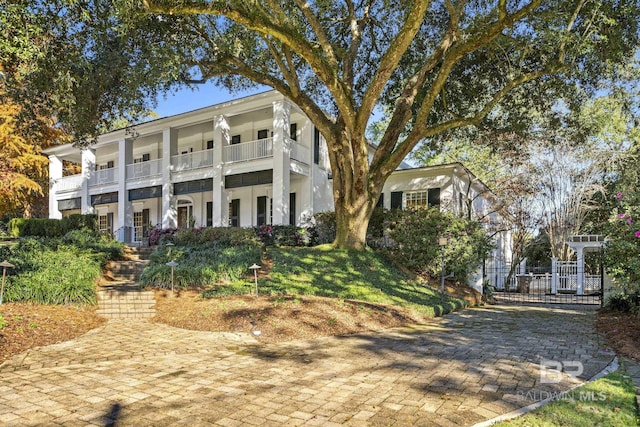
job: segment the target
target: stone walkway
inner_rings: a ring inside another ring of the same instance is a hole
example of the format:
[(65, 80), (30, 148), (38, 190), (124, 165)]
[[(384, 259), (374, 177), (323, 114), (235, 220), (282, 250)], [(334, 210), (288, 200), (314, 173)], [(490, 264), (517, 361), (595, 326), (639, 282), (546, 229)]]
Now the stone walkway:
[[(595, 312), (591, 308), (494, 306), (486, 308), (470, 309), (438, 319), (427, 325), (342, 337), (332, 337), (273, 345), (260, 345), (247, 335), (187, 331), (141, 321), (113, 320), (75, 340), (26, 352), (0, 365), (0, 425), (110, 425), (127, 426), (198, 425), (442, 425), (471, 425), (530, 404), (582, 382), (604, 368), (613, 359), (592, 328)], [(579, 379), (563, 374), (553, 383), (540, 381), (540, 361), (578, 361), (585, 367)]]

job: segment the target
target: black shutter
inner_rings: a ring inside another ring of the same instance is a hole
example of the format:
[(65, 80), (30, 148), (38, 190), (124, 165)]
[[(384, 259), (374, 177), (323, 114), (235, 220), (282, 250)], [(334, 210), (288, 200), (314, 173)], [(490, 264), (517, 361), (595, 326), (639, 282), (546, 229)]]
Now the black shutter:
[(404, 192), (401, 191), (397, 192), (391, 192), (391, 209), (402, 209), (402, 199), (403, 193)]
[(213, 202), (207, 202), (206, 205), (206, 215), (207, 215), (206, 219), (206, 223), (207, 227), (211, 227), (213, 224), (212, 218), (213, 214)]
[(233, 199), (229, 205), (229, 215), (230, 225), (234, 227), (238, 227), (239, 225), (240, 200), (241, 199)]
[(289, 202), (289, 225), (294, 226), (296, 225), (296, 193), (290, 193)]
[(384, 193), (381, 193), (375, 207), (378, 208), (384, 208)]
[(113, 231), (113, 213), (109, 212), (108, 214), (107, 212), (107, 228), (112, 235)]
[(257, 226), (263, 225), (266, 224), (266, 203), (267, 197), (265, 196), (259, 196), (261, 197), (257, 197), (257, 215), (256, 222)]
[(313, 154), (314, 158), (314, 162), (315, 164), (319, 164), (320, 152), (320, 133), (318, 129), (314, 127), (314, 150)]
[(439, 188), (428, 189), (428, 206), (431, 207), (440, 206), (440, 195), (441, 189)]

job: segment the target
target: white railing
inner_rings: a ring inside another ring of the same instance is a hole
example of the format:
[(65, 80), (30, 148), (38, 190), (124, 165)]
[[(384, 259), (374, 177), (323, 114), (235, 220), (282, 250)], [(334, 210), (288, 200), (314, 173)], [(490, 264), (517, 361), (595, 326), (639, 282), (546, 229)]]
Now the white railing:
[(309, 159), (309, 148), (305, 146), (298, 144), (296, 141), (290, 140), (288, 142), (291, 148), (291, 158), (308, 165)]
[(102, 185), (109, 184), (117, 182), (118, 178), (118, 167), (113, 167), (115, 168), (111, 168), (95, 171), (89, 180), (89, 185), (92, 186)]
[(201, 168), (209, 167), (213, 167), (213, 149), (205, 150), (172, 156), (171, 161), (173, 167), (173, 171), (184, 171)]
[(269, 157), (273, 156), (273, 137), (264, 139), (237, 144), (235, 144), (224, 147), (224, 152), (223, 156), (224, 162), (234, 162), (245, 161)]
[(56, 192), (72, 191), (80, 189), (82, 186), (82, 177), (81, 173), (76, 175), (73, 175), (65, 177), (59, 178), (56, 182)]
[(161, 175), (162, 171), (162, 159), (156, 159), (132, 164), (128, 164), (126, 167), (127, 179), (133, 179), (154, 176)]

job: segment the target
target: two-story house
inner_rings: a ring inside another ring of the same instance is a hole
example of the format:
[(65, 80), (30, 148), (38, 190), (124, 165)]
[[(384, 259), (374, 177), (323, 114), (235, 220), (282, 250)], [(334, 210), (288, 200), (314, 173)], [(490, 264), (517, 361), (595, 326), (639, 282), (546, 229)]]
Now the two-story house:
[[(256, 226), (263, 224), (284, 224), (301, 225), (316, 213), (333, 210), (332, 180), (326, 145), (320, 133), (296, 105), (276, 91), (270, 91), (99, 135), (94, 145), (79, 149), (70, 144), (58, 146), (45, 150), (50, 160), (50, 218), (58, 218), (73, 213), (94, 213), (98, 215), (100, 229), (125, 242), (141, 241), (146, 227), (159, 225), (163, 227)], [(491, 192), (459, 163), (447, 165), (398, 170), (386, 182), (380, 204), (389, 209), (435, 204), (463, 216), (471, 206), (475, 218), (482, 217), (498, 222), (499, 213), (490, 211), (495, 204)], [(501, 259), (510, 259), (506, 234), (498, 236), (499, 249), (495, 256)], [(81, 164), (82, 174), (65, 176), (64, 161)]]

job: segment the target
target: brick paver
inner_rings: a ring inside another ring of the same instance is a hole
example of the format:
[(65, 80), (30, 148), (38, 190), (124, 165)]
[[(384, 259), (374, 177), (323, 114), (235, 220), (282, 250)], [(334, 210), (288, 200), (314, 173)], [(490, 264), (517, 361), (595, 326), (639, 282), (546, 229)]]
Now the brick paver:
[[(602, 345), (592, 326), (594, 309), (563, 307), (492, 306), (464, 311), (434, 320), (431, 324), (342, 337), (331, 337), (272, 345), (260, 345), (248, 335), (187, 331), (138, 320), (113, 320), (75, 340), (34, 350), (12, 358), (0, 366), (0, 425), (117, 425), (121, 426), (204, 425), (236, 426), (259, 425), (396, 425), (471, 425), (517, 409), (583, 382), (605, 367), (613, 357)], [(579, 379), (565, 374), (554, 384), (540, 382), (540, 361), (580, 361), (585, 369)]]

